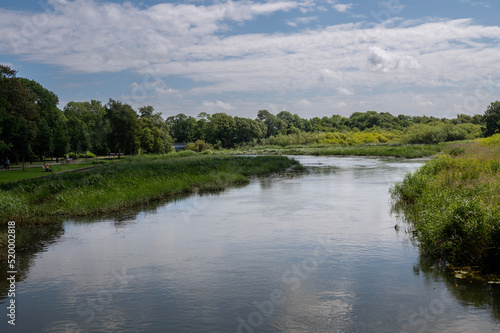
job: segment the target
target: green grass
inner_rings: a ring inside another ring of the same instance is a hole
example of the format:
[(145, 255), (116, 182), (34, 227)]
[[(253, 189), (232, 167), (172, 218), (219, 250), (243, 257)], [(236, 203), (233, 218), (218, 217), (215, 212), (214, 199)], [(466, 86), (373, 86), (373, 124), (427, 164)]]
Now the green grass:
[(260, 155), (312, 155), (319, 156), (328, 155), (351, 156), (386, 156), (410, 158), (427, 157), (438, 153), (449, 143), (443, 143), (431, 145), (415, 144), (362, 144), (350, 146), (340, 145), (300, 145), (280, 147), (281, 146), (261, 146), (242, 148), (232, 151), (237, 154)]
[[(46, 176), (49, 176), (51, 173), (46, 172), (43, 170), (41, 165), (32, 166), (29, 163), (24, 171), (20, 169), (16, 169), (4, 170), (0, 172), (0, 184), (12, 182)], [(54, 164), (49, 164), (49, 166), (53, 171), (53, 173), (56, 173), (86, 168), (102, 163), (116, 162), (117, 160), (100, 160), (96, 161), (77, 163), (72, 163), (68, 164), (64, 163)]]
[(127, 207), (138, 206), (177, 195), (201, 191), (221, 190), (229, 185), (249, 182), (248, 176), (265, 174), (282, 170), (292, 167), (298, 168), (298, 162), (285, 157), (269, 156), (253, 157), (199, 155), (192, 152), (159, 156), (146, 156), (129, 158), (119, 163), (111, 163), (100, 165), (96, 168), (83, 172), (52, 174), (48, 178), (26, 180), (13, 183), (0, 184), (0, 216), (3, 223), (12, 220), (25, 225), (49, 223), (57, 221), (64, 217), (96, 215), (115, 212)]
[(403, 181), (395, 185), (391, 190), (397, 206), (402, 210), (406, 219), (409, 223), (409, 230), (418, 244), (423, 254), (430, 257), (442, 259), (455, 266), (477, 266), (486, 272), (500, 272), (500, 145), (483, 145), (480, 140), (474, 143), (461, 143), (448, 146), (443, 150), (448, 153), (431, 160), (415, 173), (407, 175)]

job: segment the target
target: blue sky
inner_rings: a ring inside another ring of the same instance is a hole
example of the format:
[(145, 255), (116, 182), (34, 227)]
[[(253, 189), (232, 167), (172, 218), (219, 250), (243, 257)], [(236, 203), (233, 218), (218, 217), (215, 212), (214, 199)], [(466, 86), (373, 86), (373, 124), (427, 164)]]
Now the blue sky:
[(195, 116), (201, 112), (225, 112), (234, 116), (256, 117), (257, 110), (266, 109), (274, 113), (287, 110), (306, 118), (336, 114), (347, 116), (354, 112), (372, 110), (399, 114), (453, 117), (459, 114), (482, 114), (490, 102), (500, 99), (500, 27), (498, 23), (499, 1), (454, 0), (432, 1), (423, 0), (349, 1), (326, 0), (266, 1), (188, 0), (184, 1), (26, 0), (5, 0), (0, 3), (0, 63), (9, 65), (18, 71), (19, 76), (36, 80), (59, 96), (61, 107), (70, 101), (80, 101), (117, 99), (135, 106), (152, 105), (166, 116), (182, 113)]

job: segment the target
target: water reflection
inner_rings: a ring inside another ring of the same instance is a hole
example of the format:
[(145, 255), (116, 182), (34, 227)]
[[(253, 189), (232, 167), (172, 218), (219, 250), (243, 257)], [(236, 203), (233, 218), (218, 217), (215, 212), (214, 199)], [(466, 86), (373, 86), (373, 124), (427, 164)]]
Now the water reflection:
[(454, 272), (447, 270), (444, 263), (426, 258), (422, 256), (418, 265), (415, 265), (414, 269), (417, 273), (424, 272), (425, 280), (429, 283), (440, 281), (444, 282), (447, 289), (456, 301), (461, 305), (465, 307), (473, 307), (490, 311), (495, 318), (500, 321), (500, 286), (498, 285), (475, 279), (460, 278), (456, 277)]
[(7, 265), (7, 251), (4, 250), (0, 259), (2, 263), (0, 271), (0, 304), (4, 303), (7, 297), (9, 288), (9, 281), (6, 280), (10, 275), (6, 271), (16, 271), (16, 282), (22, 282), (27, 278), (30, 268), (39, 254), (45, 252), (51, 244), (55, 243), (64, 233), (63, 224), (57, 222), (44, 226), (40, 226), (36, 228), (27, 228), (20, 224), (16, 224), (16, 238), (15, 269), (9, 269)]
[[(77, 220), (65, 222), (65, 234), (42, 255), (35, 258), (28, 276), (22, 283), (19, 302), (31, 319), (20, 321), (20, 329), (29, 332), (64, 332), (68, 330), (87, 332), (417, 332), (456, 332), (481, 329), (498, 330), (498, 318), (496, 314), (497, 294), (493, 290), (489, 299), (455, 292), (447, 277), (424, 267), (419, 261), (418, 250), (393, 229), (397, 219), (391, 215), (388, 188), (407, 173), (420, 167), (418, 162), (383, 159), (325, 157), (298, 157), (310, 170), (299, 176), (291, 174), (253, 179), (249, 185), (209, 195), (195, 195), (148, 208), (94, 221)], [(482, 289), (470, 289), (471, 294), (484, 293)], [(478, 297), (479, 303), (468, 298)]]

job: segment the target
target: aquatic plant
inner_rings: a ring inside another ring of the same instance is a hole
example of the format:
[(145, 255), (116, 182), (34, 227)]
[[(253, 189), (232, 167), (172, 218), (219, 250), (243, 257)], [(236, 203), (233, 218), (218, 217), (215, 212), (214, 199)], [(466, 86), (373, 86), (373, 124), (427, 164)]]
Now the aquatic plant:
[(480, 266), (487, 271), (500, 271), (500, 153), (499, 146), (483, 146), (478, 142), (449, 149), (454, 155), (447, 154), (431, 160), (415, 173), (407, 175), (404, 180), (394, 186), (391, 190), (393, 198), (404, 213), (405, 218), (410, 226), (410, 230), (424, 255), (443, 259), (454, 265)]

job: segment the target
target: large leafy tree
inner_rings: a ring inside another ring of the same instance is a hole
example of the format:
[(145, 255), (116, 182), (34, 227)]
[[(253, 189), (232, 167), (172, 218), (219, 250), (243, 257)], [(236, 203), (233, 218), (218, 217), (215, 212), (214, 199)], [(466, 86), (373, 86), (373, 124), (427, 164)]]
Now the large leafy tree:
[(196, 119), (192, 117), (181, 113), (175, 116), (168, 117), (166, 121), (170, 127), (170, 135), (174, 138), (176, 142), (193, 142), (196, 140), (197, 124)]
[(0, 143), (0, 149), (4, 157), (8, 157), (14, 161), (18, 161), (22, 159), (30, 159), (34, 157), (34, 153), (32, 148), (35, 141), (38, 130), (37, 122), (40, 118), (36, 102), (38, 98), (35, 93), (29, 90), (25, 83), (20, 79), (16, 77), (16, 71), (7, 66), (0, 65), (0, 132), (2, 136)]
[(58, 157), (62, 157), (68, 152), (70, 148), (69, 142), (69, 137), (66, 125), (66, 121), (60, 118), (55, 124), (53, 130), (53, 135), (54, 141), (53, 143), (54, 155)]
[[(56, 94), (42, 86), (42, 85), (35, 81), (26, 79), (20, 79), (30, 91), (36, 95), (36, 104), (40, 119), (38, 123), (38, 130), (36, 134), (36, 140), (33, 148), (36, 155), (53, 156), (56, 138), (54, 136), (54, 129), (57, 123), (66, 120), (62, 112), (58, 107), (59, 100)], [(68, 140), (63, 136), (59, 136), (57, 140)], [(67, 142), (60, 142), (59, 146), (67, 145)]]
[(484, 117), (484, 121), (486, 125), (485, 134), (486, 136), (490, 136), (500, 132), (500, 101), (495, 101), (497, 102), (492, 102), (488, 107), (485, 113)]
[(234, 118), (224, 113), (216, 113), (211, 116), (210, 121), (207, 125), (206, 138), (209, 143), (226, 148), (234, 146), (234, 140), (236, 132), (236, 122)]
[(108, 142), (108, 137), (111, 130), (110, 122), (107, 116), (106, 109), (100, 101), (92, 100), (89, 102), (69, 102), (64, 108), (64, 113), (68, 118), (72, 117), (82, 121), (86, 124), (89, 140), (89, 146), (92, 147), (93, 152), (100, 155), (109, 153)]
[(69, 116), (68, 120), (66, 124), (69, 135), (70, 147), (72, 151), (76, 153), (80, 152), (84, 152), (92, 148), (90, 140), (90, 136), (88, 128), (86, 123), (80, 119), (74, 116)]
[(234, 117), (236, 127), (235, 136), (235, 143), (243, 143), (250, 142), (255, 139), (259, 139), (263, 137), (263, 127), (259, 126), (259, 122), (248, 118)]
[(170, 131), (169, 125), (165, 122), (160, 113), (155, 113), (153, 107), (149, 105), (139, 108), (140, 118), (140, 125), (142, 129), (140, 141), (141, 141), (141, 148), (145, 150), (149, 153), (166, 153), (172, 150), (172, 145), (173, 141), (169, 133)]
[(265, 137), (269, 137), (281, 134), (286, 134), (287, 126), (286, 122), (266, 110), (258, 110), (258, 119), (264, 122), (267, 128)]
[(110, 121), (111, 131), (108, 136), (110, 149), (118, 152), (122, 152), (130, 154), (135, 154), (140, 149), (141, 143), (140, 139), (141, 137), (141, 128), (138, 115), (130, 105), (121, 103), (121, 102), (110, 99), (109, 103), (106, 106), (107, 117)]

